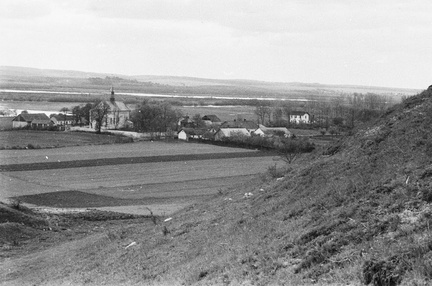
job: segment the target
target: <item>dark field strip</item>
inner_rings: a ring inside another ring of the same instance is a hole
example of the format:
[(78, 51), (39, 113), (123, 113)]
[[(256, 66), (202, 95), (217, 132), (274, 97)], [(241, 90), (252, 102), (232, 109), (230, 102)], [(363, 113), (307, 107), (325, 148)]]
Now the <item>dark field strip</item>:
[(73, 168), (90, 167), (111, 165), (134, 164), (164, 162), (191, 161), (200, 160), (223, 159), (238, 158), (271, 156), (273, 153), (258, 151), (260, 152), (249, 152), (227, 153), (194, 154), (172, 155), (159, 156), (115, 158), (94, 159), (88, 160), (78, 160), (55, 162), (28, 163), (24, 164), (20, 164), (0, 165), (0, 172), (25, 171), (40, 170)]

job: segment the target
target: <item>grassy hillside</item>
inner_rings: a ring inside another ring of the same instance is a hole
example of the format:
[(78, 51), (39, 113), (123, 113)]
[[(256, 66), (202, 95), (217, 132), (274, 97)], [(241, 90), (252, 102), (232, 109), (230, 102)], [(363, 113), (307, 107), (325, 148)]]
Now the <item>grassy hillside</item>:
[[(341, 285), (369, 283), (373, 285), (430, 285), (432, 277), (432, 159), (432, 89), (408, 99), (388, 112), (373, 125), (360, 127), (353, 136), (347, 137), (332, 146), (301, 158), (279, 178), (258, 178), (243, 187), (228, 191), (223, 190), (213, 199), (187, 208), (166, 221), (161, 218), (156, 225), (131, 224), (87, 237), (80, 241), (57, 246), (50, 252), (41, 252), (5, 262), (10, 272), (2, 277), (6, 281), (26, 284), (37, 283), (58, 285), (72, 283), (123, 285), (265, 285), (337, 284)], [(36, 265), (31, 270), (25, 265)]]

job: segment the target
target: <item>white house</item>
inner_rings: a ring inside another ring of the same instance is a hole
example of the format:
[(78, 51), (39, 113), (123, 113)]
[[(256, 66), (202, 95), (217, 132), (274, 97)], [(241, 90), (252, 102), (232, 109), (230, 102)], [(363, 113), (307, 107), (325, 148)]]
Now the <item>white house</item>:
[(193, 139), (202, 139), (207, 130), (206, 129), (190, 128), (181, 128), (183, 129), (178, 132), (178, 139), (181, 140), (187, 141), (192, 138)]
[(285, 127), (264, 127), (266, 126), (260, 124), (258, 129), (257, 129), (252, 133), (255, 135), (268, 137), (279, 136), (288, 137), (292, 136), (292, 133)]
[(54, 126), (59, 126), (72, 125), (72, 124), (74, 120), (73, 116), (69, 115), (57, 114), (59, 115), (53, 115), (50, 119), (52, 122)]
[(245, 128), (221, 128), (215, 133), (214, 138), (216, 141), (220, 141), (224, 139), (222, 138), (237, 136), (250, 136), (250, 132)]
[(309, 113), (308, 112), (300, 111), (293, 111), (290, 113), (289, 120), (290, 122), (299, 124), (300, 123), (304, 123), (308, 124), (311, 123), (311, 117)]
[(129, 122), (131, 110), (126, 106), (124, 102), (115, 100), (114, 91), (111, 87), (111, 96), (109, 101), (105, 100), (100, 102), (97, 106), (90, 110), (90, 124), (93, 129), (96, 125), (96, 121), (92, 117), (92, 110), (97, 109), (106, 104), (109, 108), (107, 115), (106, 115), (102, 124), (102, 128), (110, 129), (114, 129), (121, 128), (125, 127)]

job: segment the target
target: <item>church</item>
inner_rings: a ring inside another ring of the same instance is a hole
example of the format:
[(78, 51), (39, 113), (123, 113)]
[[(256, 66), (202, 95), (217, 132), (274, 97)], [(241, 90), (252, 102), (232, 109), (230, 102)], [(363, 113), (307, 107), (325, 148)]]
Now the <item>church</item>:
[[(102, 101), (95, 107), (93, 109), (101, 108), (104, 104), (109, 107), (106, 115), (103, 121), (102, 126), (103, 129), (118, 129), (126, 127), (130, 122), (130, 116), (131, 110), (127, 107), (125, 103), (121, 101), (116, 101), (114, 89), (112, 86), (111, 91), (110, 101), (106, 100)], [(96, 121), (92, 117), (92, 113), (90, 110), (90, 127), (95, 129)]]

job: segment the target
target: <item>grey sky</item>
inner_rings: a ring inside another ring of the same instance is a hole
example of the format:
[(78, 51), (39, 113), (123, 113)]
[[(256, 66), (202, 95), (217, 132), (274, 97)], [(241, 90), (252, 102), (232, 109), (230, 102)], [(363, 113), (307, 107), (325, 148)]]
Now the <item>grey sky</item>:
[(254, 79), (267, 81), (300, 82), (315, 82), (333, 84), (353, 84), (394, 87), (425, 88), (431, 84), (432, 52), (432, 0), (383, 0), (377, 1), (325, 0), (284, 1), (268, 0), (230, 0), (153, 0), (0, 0), (0, 31), (2, 38), (0, 45), (0, 65), (7, 65), (76, 70), (136, 75), (145, 74), (190, 76), (212, 78)]

